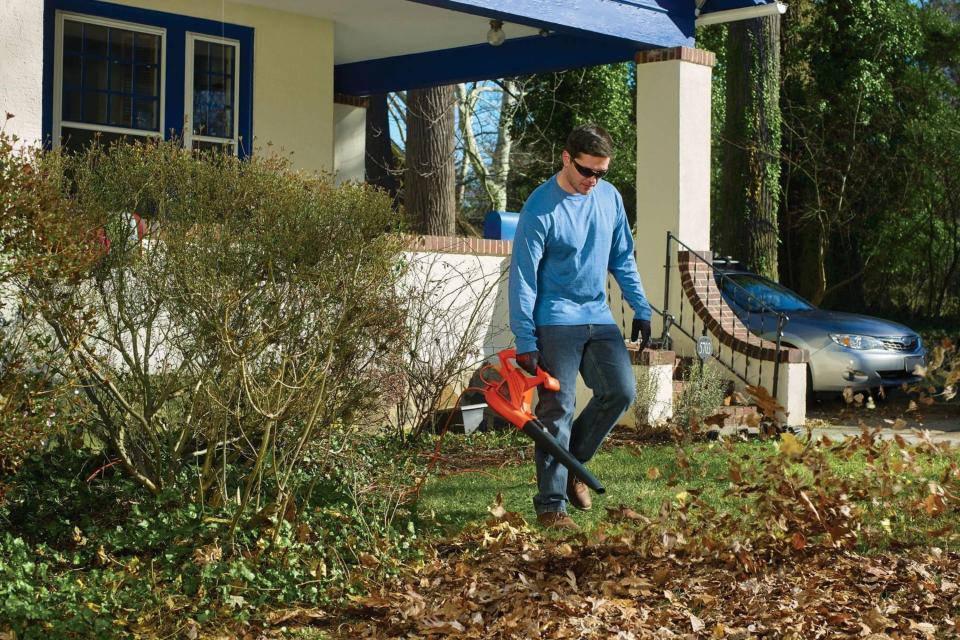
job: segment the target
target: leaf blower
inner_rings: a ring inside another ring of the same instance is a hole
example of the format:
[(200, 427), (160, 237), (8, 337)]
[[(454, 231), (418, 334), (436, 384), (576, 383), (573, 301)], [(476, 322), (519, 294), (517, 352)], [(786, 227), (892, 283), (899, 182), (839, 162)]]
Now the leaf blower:
[(490, 380), (481, 375), (484, 385), (484, 396), (489, 407), (528, 436), (540, 447), (554, 457), (572, 473), (594, 491), (602, 495), (606, 490), (586, 467), (557, 442), (547, 428), (531, 411), (533, 389), (540, 385), (551, 391), (559, 391), (560, 382), (538, 366), (537, 376), (530, 376), (515, 364), (516, 349), (506, 349), (498, 353), (500, 364), (499, 370), (495, 365), (486, 365), (483, 370), (492, 369), (499, 374), (499, 380)]

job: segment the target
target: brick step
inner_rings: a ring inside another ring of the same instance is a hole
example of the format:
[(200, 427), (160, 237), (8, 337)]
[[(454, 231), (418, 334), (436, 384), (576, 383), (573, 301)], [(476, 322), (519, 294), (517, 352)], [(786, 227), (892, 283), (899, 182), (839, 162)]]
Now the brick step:
[[(760, 417), (760, 413), (757, 407), (753, 405), (731, 405), (727, 406), (721, 406), (716, 413), (726, 415), (722, 426), (726, 428), (733, 427), (746, 427), (748, 418), (750, 416)], [(673, 380), (674, 401), (675, 401), (685, 388), (687, 382), (683, 380)]]

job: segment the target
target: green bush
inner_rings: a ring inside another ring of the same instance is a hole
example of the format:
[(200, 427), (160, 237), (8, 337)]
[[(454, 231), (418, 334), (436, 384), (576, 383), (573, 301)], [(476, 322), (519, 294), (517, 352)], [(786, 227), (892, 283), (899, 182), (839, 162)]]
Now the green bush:
[[(157, 495), (197, 453), (202, 456), (201, 493), (212, 500), (236, 495), (238, 488), (222, 470), (226, 463), (236, 469), (241, 503), (269, 486), (277, 503), (290, 499), (292, 473), (311, 444), (337, 426), (359, 420), (374, 402), (379, 385), (376, 359), (401, 336), (402, 305), (397, 295), (399, 240), (390, 231), (395, 220), (387, 195), (360, 185), (333, 187), (326, 179), (294, 173), (285, 162), (273, 158), (244, 161), (223, 155), (195, 156), (172, 141), (93, 147), (75, 156), (41, 155), (35, 161), (70, 207), (72, 234), (95, 260), (83, 277), (53, 270), (10, 279), (22, 298), (35, 307), (54, 338), (50, 351), (67, 381), (75, 378), (88, 419), (83, 422), (87, 441), (100, 443), (130, 476)], [(137, 215), (148, 222), (137, 230)], [(34, 256), (48, 250), (35, 245)]]
[(729, 384), (723, 374), (722, 367), (710, 359), (702, 365), (694, 362), (690, 367), (685, 378), (686, 383), (681, 392), (675, 400), (674, 411), (674, 421), (681, 427), (695, 429), (702, 425), (704, 419), (714, 415), (723, 404)]
[(384, 369), (380, 360), (404, 338), (404, 305), (398, 294), (401, 243), (389, 197), (364, 185), (333, 186), (327, 178), (297, 174), (282, 160), (191, 154), (172, 141), (97, 147), (72, 156), (37, 152), (19, 157), (9, 144), (0, 144), (3, 304), (15, 309), (23, 347), (15, 360), (4, 350), (0, 439), (23, 434), (24, 415), (44, 427), (35, 444), (16, 453), (0, 507), (0, 619), (22, 637), (108, 637), (164, 630), (174, 634), (189, 619), (206, 626), (242, 624), (274, 607), (323, 605), (363, 588), (364, 580), (387, 576), (415, 549), (416, 531), (404, 508), (416, 459), (361, 430), (378, 404)]
[(37, 329), (38, 307), (19, 294), (16, 284), (47, 278), (69, 281), (88, 271), (95, 257), (84, 243), (78, 242), (71, 203), (60, 187), (61, 168), (54, 160), (46, 161), (33, 149), (17, 151), (13, 145), (15, 141), (0, 131), (0, 503), (3, 499), (5, 478), (14, 473), (24, 458), (60, 429), (64, 415), (69, 409), (69, 387), (62, 378), (53, 385), (57, 360), (49, 358), (50, 334)]

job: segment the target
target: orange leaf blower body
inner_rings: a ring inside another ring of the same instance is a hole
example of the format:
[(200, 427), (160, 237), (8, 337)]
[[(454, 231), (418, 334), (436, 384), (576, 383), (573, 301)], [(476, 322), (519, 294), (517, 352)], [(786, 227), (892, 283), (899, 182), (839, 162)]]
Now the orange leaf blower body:
[(601, 494), (605, 492), (604, 488), (585, 466), (560, 445), (542, 422), (533, 414), (531, 409), (533, 392), (535, 388), (541, 385), (548, 390), (557, 392), (560, 388), (560, 382), (538, 366), (537, 376), (529, 376), (525, 371), (514, 364), (517, 355), (515, 349), (508, 349), (498, 352), (499, 369), (493, 365), (486, 365), (498, 372), (500, 379), (495, 381), (484, 378), (484, 395), (488, 406), (530, 437), (538, 445), (553, 456), (571, 472), (593, 490)]

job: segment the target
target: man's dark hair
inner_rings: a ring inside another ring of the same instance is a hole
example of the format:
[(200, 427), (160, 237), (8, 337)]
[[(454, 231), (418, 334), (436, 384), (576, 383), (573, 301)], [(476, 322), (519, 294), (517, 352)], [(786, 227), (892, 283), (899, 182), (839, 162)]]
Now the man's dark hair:
[(576, 159), (580, 153), (598, 157), (612, 158), (614, 153), (612, 140), (607, 131), (598, 125), (592, 123), (579, 126), (571, 131), (566, 141), (565, 148), (572, 158)]

